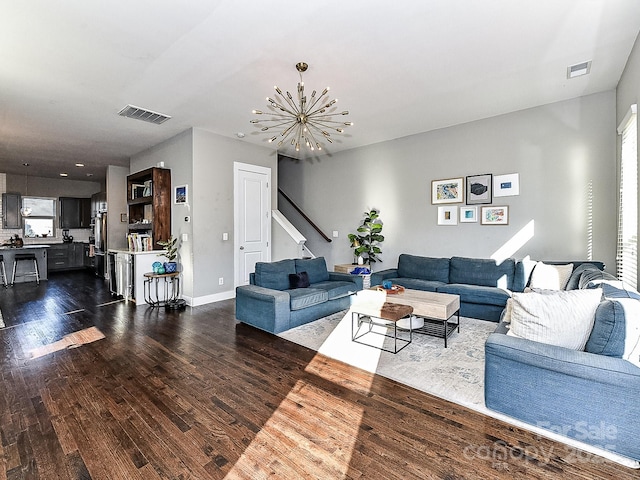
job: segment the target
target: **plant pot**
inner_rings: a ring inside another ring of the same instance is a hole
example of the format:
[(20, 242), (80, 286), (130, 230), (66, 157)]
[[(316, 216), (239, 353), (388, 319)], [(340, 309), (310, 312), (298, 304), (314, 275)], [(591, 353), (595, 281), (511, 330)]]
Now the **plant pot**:
[(177, 263), (175, 262), (164, 262), (163, 266), (164, 266), (165, 273), (175, 273), (177, 270)]

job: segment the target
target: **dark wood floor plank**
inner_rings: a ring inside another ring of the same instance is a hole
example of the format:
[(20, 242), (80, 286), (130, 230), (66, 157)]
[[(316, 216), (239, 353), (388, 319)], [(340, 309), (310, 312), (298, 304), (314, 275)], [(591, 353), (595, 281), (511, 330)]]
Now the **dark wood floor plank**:
[[(0, 479), (117, 479), (326, 478), (358, 479), (497, 478), (545, 480), (559, 478), (610, 479), (640, 478), (639, 472), (582, 452), (575, 452), (559, 443), (340, 362), (235, 321), (233, 301), (218, 302), (176, 313), (118, 301), (113, 304), (105, 283), (79, 272), (55, 275), (38, 287), (0, 290), (0, 309), (9, 326), (0, 332)], [(99, 328), (107, 338), (76, 349), (61, 351), (39, 359), (29, 359), (30, 350), (58, 340), (65, 335), (92, 326)]]

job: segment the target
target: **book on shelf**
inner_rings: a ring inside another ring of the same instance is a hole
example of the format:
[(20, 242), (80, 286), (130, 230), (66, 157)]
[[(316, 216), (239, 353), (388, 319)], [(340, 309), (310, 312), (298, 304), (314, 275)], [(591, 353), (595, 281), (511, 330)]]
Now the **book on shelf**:
[(145, 185), (143, 184), (131, 184), (131, 198), (134, 199), (140, 198), (144, 196), (143, 193), (144, 193)]
[(153, 251), (153, 243), (151, 235), (147, 234), (131, 233), (127, 235), (128, 250), (132, 252)]

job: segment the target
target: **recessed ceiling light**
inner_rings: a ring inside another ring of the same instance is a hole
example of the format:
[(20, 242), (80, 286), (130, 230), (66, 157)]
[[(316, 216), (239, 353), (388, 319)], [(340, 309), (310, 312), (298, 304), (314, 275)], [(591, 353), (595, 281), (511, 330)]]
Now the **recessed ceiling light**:
[(23, 163), (22, 165), (26, 167), (31, 165), (28, 163)]
[(242, 132), (237, 132), (236, 135), (238, 138), (244, 138), (245, 136), (246, 135)]
[(567, 78), (570, 79), (580, 76), (586, 75), (590, 73), (591, 65), (592, 61), (587, 61), (567, 67)]
[(78, 167), (83, 167), (86, 166), (82, 163), (76, 163), (75, 166)]
[(59, 175), (62, 177), (66, 177), (69, 175), (66, 173), (60, 173)]

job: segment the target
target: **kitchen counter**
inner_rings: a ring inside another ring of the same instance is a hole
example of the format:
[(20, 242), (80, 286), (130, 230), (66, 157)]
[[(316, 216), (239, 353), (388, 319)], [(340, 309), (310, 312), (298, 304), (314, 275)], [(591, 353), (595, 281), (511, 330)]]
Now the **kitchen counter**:
[[(7, 275), (8, 284), (11, 280), (15, 255), (21, 253), (34, 253), (36, 256), (40, 278), (40, 280), (48, 280), (47, 258), (49, 245), (25, 245), (22, 247), (0, 246), (0, 255), (2, 255)], [(16, 283), (31, 282), (35, 282), (35, 277), (22, 277), (21, 273), (25, 271), (33, 271), (33, 266), (32, 262), (20, 262), (17, 266), (16, 279)]]

